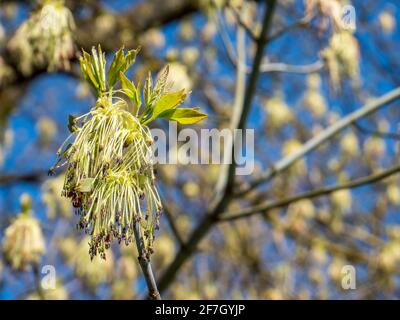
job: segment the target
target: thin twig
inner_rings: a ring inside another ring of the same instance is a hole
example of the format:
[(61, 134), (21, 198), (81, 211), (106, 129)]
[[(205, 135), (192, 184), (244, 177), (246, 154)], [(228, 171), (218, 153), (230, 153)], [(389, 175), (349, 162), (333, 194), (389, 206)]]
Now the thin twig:
[[(182, 266), (192, 255), (195, 251), (199, 242), (206, 236), (215, 223), (216, 218), (227, 206), (232, 195), (232, 189), (236, 165), (233, 161), (229, 168), (223, 172), (224, 176), (218, 181), (222, 183), (217, 183), (215, 196), (210, 203), (207, 211), (196, 228), (190, 236), (186, 244), (177, 254), (163, 275), (159, 283), (159, 288), (162, 293), (172, 282)], [(266, 43), (264, 40), (257, 41), (257, 49), (253, 64), (253, 68), (247, 84), (243, 101), (242, 110), (241, 114), (237, 123), (237, 128), (244, 128), (250, 109), (254, 95), (259, 74), (259, 70), (262, 60)], [(265, 39), (270, 29), (274, 12), (275, 12), (276, 0), (269, 0), (267, 6), (263, 21), (260, 39)], [(237, 121), (233, 119), (231, 121)]]
[(241, 16), (240, 12), (237, 11), (237, 9), (230, 5), (228, 5), (228, 8), (231, 9), (234, 14), (235, 17), (237, 22), (248, 34), (252, 40), (256, 42), (257, 40), (257, 36), (254, 32), (243, 20)]
[(161, 300), (161, 296), (160, 296), (152, 269), (150, 259), (147, 254), (144, 244), (144, 240), (141, 231), (140, 224), (136, 222), (135, 226), (134, 231), (135, 240), (139, 256), (138, 255), (138, 260), (141, 268), (148, 288), (149, 294), (149, 299), (154, 300)]
[(355, 111), (344, 117), (324, 130), (304, 144), (302, 147), (295, 152), (283, 158), (273, 165), (273, 168), (259, 175), (259, 177), (255, 179), (248, 184), (237, 189), (236, 195), (242, 195), (247, 193), (263, 183), (269, 182), (271, 180), (280, 173), (287, 169), (300, 159), (327, 141), (338, 133), (358, 120), (376, 111), (400, 97), (400, 86), (377, 99), (368, 103)]
[(35, 286), (36, 291), (38, 295), (41, 300), (45, 300), (45, 297), (41, 283), (41, 277), (40, 273), (39, 266), (37, 263), (33, 263), (35, 264), (32, 264), (32, 271), (34, 276)]
[(219, 219), (220, 222), (225, 222), (245, 218), (257, 214), (265, 213), (270, 210), (285, 207), (292, 203), (296, 202), (303, 199), (311, 199), (330, 194), (336, 191), (355, 188), (382, 180), (390, 176), (400, 172), (400, 165), (397, 165), (389, 169), (381, 172), (357, 179), (341, 184), (333, 186), (320, 188), (320, 189), (310, 191), (286, 198), (274, 202), (268, 201), (255, 206), (234, 212), (229, 213), (227, 212), (221, 215)]
[(396, 140), (400, 140), (400, 134), (398, 133), (391, 132), (387, 132), (366, 128), (356, 123), (353, 124), (353, 125), (356, 129), (362, 133), (367, 134), (371, 134), (371, 135), (383, 138), (391, 139)]
[[(318, 60), (315, 62), (310, 64), (302, 65), (295, 65), (278, 62), (266, 62), (261, 64), (259, 68), (260, 73), (268, 73), (277, 72), (290, 73), (307, 74), (317, 72), (323, 69), (324, 65), (323, 61)], [(238, 67), (237, 57), (233, 45), (221, 16), (218, 13), (217, 18), (217, 25), (219, 26), (221, 39), (227, 54), (227, 56), (232, 65), (236, 68)], [(252, 71), (252, 66), (245, 65), (245, 72), (250, 75)]]
[(269, 42), (273, 42), (271, 41), (275, 40), (287, 32), (295, 28), (300, 27), (306, 27), (309, 23), (313, 17), (314, 16), (309, 16), (311, 17), (305, 17), (300, 19), (289, 25), (284, 27), (273, 34), (267, 38), (268, 43)]
[[(278, 62), (263, 62), (259, 68), (259, 73), (266, 73), (279, 72), (288, 73), (307, 74), (317, 72), (323, 69), (324, 65), (324, 61), (318, 60), (316, 62), (304, 65), (295, 65)], [(217, 13), (217, 17), (216, 21), (220, 31), (220, 35), (229, 60), (234, 67), (238, 67), (237, 57), (232, 42), (226, 29), (226, 27), (220, 13)], [(304, 18), (291, 25), (279, 31), (273, 36), (268, 38), (267, 42), (277, 37), (282, 33), (294, 27), (308, 24), (310, 20), (309, 18)], [(252, 33), (248, 29), (242, 20), (239, 13), (235, 10), (233, 10), (239, 23), (239, 25), (246, 29), (250, 34), (253, 41), (257, 42), (258, 38)], [(245, 72), (250, 75), (252, 71), (252, 66), (245, 65)]]
[(307, 74), (317, 72), (323, 69), (324, 65), (323, 61), (319, 60), (315, 62), (310, 64), (302, 65), (294, 65), (282, 63), (265, 63), (261, 65), (260, 70), (261, 73), (280, 72), (290, 73)]
[[(302, 65), (295, 65), (278, 62), (266, 62), (261, 64), (259, 68), (259, 73), (268, 73), (277, 72), (288, 73), (307, 74), (317, 72), (323, 69), (324, 65), (323, 61), (318, 60), (315, 62), (310, 64)], [(221, 39), (227, 54), (227, 56), (232, 65), (236, 68), (238, 67), (237, 57), (233, 45), (221, 16), (218, 13), (217, 18), (217, 25), (219, 26)], [(252, 66), (245, 65), (245, 72), (250, 75), (252, 71)]]
[(46, 171), (42, 170), (44, 171), (36, 171), (27, 173), (17, 174), (9, 174), (0, 176), (0, 185), (4, 185), (9, 184), (23, 182), (31, 182), (35, 183), (39, 182), (44, 179), (48, 176)]
[(163, 202), (163, 209), (164, 215), (166, 218), (173, 234), (176, 240), (182, 248), (183, 245), (184, 247), (184, 242), (182, 237), (176, 225), (171, 211), (168, 206), (166, 202)]

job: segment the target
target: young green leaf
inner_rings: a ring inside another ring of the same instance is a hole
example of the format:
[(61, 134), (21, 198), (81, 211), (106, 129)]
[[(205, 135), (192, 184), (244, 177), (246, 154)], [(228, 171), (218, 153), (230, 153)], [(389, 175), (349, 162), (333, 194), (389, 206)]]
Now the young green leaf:
[(97, 93), (99, 86), (99, 84), (94, 73), (93, 67), (92, 64), (92, 57), (88, 53), (83, 50), (83, 57), (80, 58), (80, 64), (83, 75), (85, 79), (94, 89)]
[(144, 96), (145, 102), (147, 106), (150, 106), (152, 101), (152, 77), (150, 71), (149, 72), (145, 82), (144, 89)]
[(98, 74), (99, 78), (99, 82), (101, 87), (102, 92), (105, 92), (106, 90), (106, 59), (105, 54), (102, 50), (100, 45), (98, 45), (98, 53), (99, 67)]
[(129, 50), (125, 57), (125, 65), (123, 70), (122, 70), (124, 73), (135, 63), (136, 59), (136, 57), (139, 51), (140, 51), (140, 47), (136, 48), (138, 49)]
[(154, 89), (155, 94), (159, 96), (163, 95), (164, 94), (168, 78), (169, 71), (169, 67), (168, 65), (162, 69), (159, 73), (157, 77), (156, 83)]
[(136, 88), (136, 94), (134, 102), (135, 102), (138, 107), (139, 109), (142, 103), (141, 96), (141, 84), (139, 81)]
[(133, 101), (136, 99), (136, 89), (133, 83), (125, 76), (123, 72), (120, 72), (120, 75), (119, 75), (121, 83), (122, 88), (126, 95)]
[(112, 89), (115, 85), (118, 80), (119, 74), (122, 68), (122, 67), (125, 63), (124, 52), (124, 48), (120, 48), (115, 54), (112, 62), (109, 68), (108, 73), (108, 84), (110, 89)]
[(133, 50), (129, 50), (125, 56), (123, 47), (117, 51), (111, 64), (108, 73), (108, 84), (110, 89), (112, 89), (118, 81), (120, 72), (125, 73), (134, 63), (136, 59), (137, 53), (141, 50), (138, 48)]
[(183, 90), (175, 92), (165, 94), (159, 99), (158, 99), (154, 105), (152, 116), (153, 119), (157, 118), (160, 114), (168, 110), (173, 109), (174, 109), (186, 99), (187, 95), (186, 91), (183, 88)]
[(143, 122), (141, 123), (147, 124), (152, 121), (156, 119), (158, 116), (164, 112), (175, 108), (184, 101), (187, 96), (186, 92), (183, 88), (183, 90), (175, 92), (165, 94), (158, 99), (153, 105), (146, 109), (143, 115)]
[(103, 79), (102, 74), (102, 62), (100, 57), (101, 55), (101, 51), (98, 53), (95, 47), (92, 47), (92, 65), (94, 70), (94, 74), (97, 82), (98, 83), (98, 87), (100, 90), (101, 91), (105, 91)]
[(167, 120), (174, 121), (175, 121), (181, 124), (191, 124), (196, 123), (208, 117), (207, 115), (199, 111), (198, 112), (198, 108), (179, 108), (177, 109), (171, 109), (164, 112), (159, 115), (160, 118), (163, 118)]

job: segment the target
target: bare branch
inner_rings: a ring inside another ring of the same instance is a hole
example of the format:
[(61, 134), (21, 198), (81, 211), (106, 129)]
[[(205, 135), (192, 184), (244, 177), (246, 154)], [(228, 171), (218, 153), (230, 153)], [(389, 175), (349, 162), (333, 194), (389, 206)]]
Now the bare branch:
[(357, 110), (344, 117), (318, 134), (307, 142), (299, 149), (295, 152), (277, 162), (272, 168), (261, 175), (247, 185), (243, 185), (235, 194), (245, 194), (260, 185), (260, 184), (268, 182), (280, 173), (287, 169), (297, 161), (327, 141), (338, 133), (358, 120), (376, 111), (400, 97), (400, 87), (399, 87), (368, 103)]
[(400, 134), (398, 133), (391, 132), (387, 132), (366, 128), (356, 123), (353, 124), (353, 125), (356, 129), (362, 133), (367, 134), (369, 134), (377, 137), (391, 139), (396, 140), (400, 140)]
[[(152, 0), (139, 3), (132, 8), (121, 14), (115, 14), (116, 18), (116, 23), (110, 32), (105, 33), (95, 32), (92, 18), (79, 22), (76, 32), (76, 40), (77, 48), (83, 48), (88, 51), (94, 45), (101, 43), (103, 50), (111, 52), (123, 44), (127, 47), (133, 47), (137, 45), (137, 35), (155, 27), (161, 26), (178, 19), (196, 12), (199, 8), (197, 1), (185, 0), (172, 0), (168, 1), (160, 0)], [(31, 76), (25, 76), (19, 73), (15, 62), (12, 58), (11, 54), (7, 53), (3, 55), (4, 61), (13, 69), (15, 76), (13, 80), (0, 86), (0, 91), (12, 85), (24, 83), (46, 72), (46, 69), (36, 70)], [(122, 34), (121, 30), (129, 29), (131, 33), (135, 35), (130, 42), (124, 42), (118, 35)], [(72, 61), (77, 59), (73, 56)], [(66, 73), (70, 72), (60, 71)]]
[(24, 182), (30, 182), (35, 183), (39, 182), (47, 177), (47, 172), (45, 171), (36, 171), (38, 172), (34, 172), (23, 174), (12, 174), (4, 175), (0, 176), (0, 185), (5, 185), (13, 183)]
[(311, 17), (306, 17), (302, 18), (287, 26), (286, 26), (276, 32), (267, 38), (268, 42), (273, 42), (271, 41), (275, 40), (287, 32), (293, 29), (300, 27), (304, 27), (308, 26), (309, 22), (312, 20), (313, 16), (309, 16)]
[[(195, 251), (198, 244), (207, 234), (215, 223), (217, 217), (225, 208), (229, 202), (231, 196), (234, 179), (235, 165), (233, 160), (233, 164), (226, 168), (217, 184), (215, 196), (212, 200), (206, 213), (198, 225), (192, 233), (189, 238), (186, 245), (180, 250), (161, 278), (159, 284), (159, 290), (162, 292), (167, 289), (184, 263), (190, 258)], [(252, 72), (249, 77), (241, 109), (241, 113), (237, 120), (233, 118), (232, 123), (237, 123), (236, 128), (242, 129), (244, 128), (254, 95), (259, 74), (259, 69), (261, 64), (267, 37), (275, 10), (276, 0), (269, 0), (264, 17), (259, 41), (257, 43), (257, 47), (256, 54), (254, 59)], [(231, 155), (234, 155), (232, 151)]]
[(240, 14), (237, 9), (232, 6), (228, 4), (230, 9), (233, 11), (231, 12), (233, 12), (238, 24), (245, 30), (253, 41), (257, 41), (257, 36), (251, 28), (242, 18)]
[(157, 286), (152, 269), (149, 257), (146, 254), (143, 237), (139, 223), (135, 223), (134, 233), (138, 252), (139, 254), (138, 260), (144, 276), (149, 292), (149, 299), (154, 300), (162, 300), (159, 292)]
[(163, 211), (167, 221), (176, 240), (182, 248), (183, 245), (184, 247), (184, 242), (182, 237), (175, 223), (174, 218), (170, 209), (165, 201), (163, 201)]
[(277, 72), (296, 73), (303, 74), (307, 74), (317, 72), (323, 69), (324, 65), (324, 63), (320, 60), (319, 60), (315, 62), (307, 65), (293, 65), (282, 63), (266, 63), (261, 66), (260, 70), (262, 73)]
[(311, 199), (322, 196), (327, 195), (339, 190), (356, 188), (364, 185), (371, 184), (384, 179), (400, 172), (400, 165), (397, 165), (389, 169), (375, 174), (374, 174), (341, 184), (329, 187), (322, 188), (279, 200), (274, 202), (268, 201), (246, 209), (235, 212), (222, 214), (218, 221), (225, 222), (245, 218), (253, 215), (265, 213), (270, 210), (285, 207), (292, 203), (296, 202), (303, 199)]

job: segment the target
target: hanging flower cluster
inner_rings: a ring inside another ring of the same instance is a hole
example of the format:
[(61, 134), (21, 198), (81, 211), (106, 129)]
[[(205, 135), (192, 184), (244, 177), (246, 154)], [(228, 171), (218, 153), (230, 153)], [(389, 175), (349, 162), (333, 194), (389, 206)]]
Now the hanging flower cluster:
[(36, 68), (46, 68), (50, 71), (54, 71), (58, 69), (70, 69), (69, 61), (74, 53), (74, 43), (72, 34), (75, 28), (73, 16), (69, 9), (64, 6), (64, 0), (40, 0), (39, 7), (26, 21), (22, 23), (9, 43), (8, 49), (16, 58), (20, 72), (27, 76), (31, 74)]
[[(168, 66), (162, 70), (154, 86), (150, 73), (145, 82), (142, 96), (139, 83), (136, 87), (125, 75), (135, 60), (138, 50), (126, 51), (122, 48), (116, 54), (107, 72), (106, 69), (106, 58), (99, 45), (98, 51), (93, 47), (91, 55), (85, 52), (80, 60), (82, 72), (86, 80), (97, 93), (97, 103), (88, 113), (76, 118), (69, 116), (69, 127), (71, 134), (58, 151), (59, 161), (67, 165), (67, 170), (62, 194), (71, 199), (73, 205), (81, 217), (77, 226), (91, 235), (89, 254), (92, 258), (98, 254), (103, 258), (113, 239), (124, 242), (128, 245), (133, 239), (136, 225), (140, 227), (147, 256), (153, 252), (154, 231), (159, 227), (159, 218), (162, 208), (160, 199), (155, 183), (152, 148), (153, 140), (147, 124), (157, 118), (163, 118), (185, 124), (195, 123), (207, 117), (195, 108), (176, 108), (187, 96), (186, 91), (170, 92), (171, 85), (167, 80), (169, 72)], [(113, 89), (119, 81), (122, 88), (118, 90)]]
[(31, 199), (27, 194), (23, 194), (20, 199), (21, 205), (21, 212), (13, 222), (5, 231), (5, 236), (3, 244), (3, 251), (5, 259), (14, 270), (24, 271), (30, 265), (39, 263), (41, 257), (45, 252), (45, 246), (42, 232), (39, 221), (32, 216), (31, 203)]
[(359, 69), (360, 55), (358, 42), (351, 30), (342, 30), (342, 31), (334, 33), (330, 39), (329, 46), (321, 51), (321, 57), (325, 60), (332, 85), (335, 91), (338, 92), (342, 82), (345, 78), (349, 78), (355, 86), (360, 82)]

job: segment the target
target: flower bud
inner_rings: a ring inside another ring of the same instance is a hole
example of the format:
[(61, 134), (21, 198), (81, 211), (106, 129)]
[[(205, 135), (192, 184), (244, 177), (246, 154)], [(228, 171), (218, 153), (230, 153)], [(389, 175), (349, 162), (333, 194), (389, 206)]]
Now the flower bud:
[(341, 214), (343, 214), (347, 213), (351, 210), (352, 204), (352, 198), (351, 191), (348, 189), (344, 189), (342, 190), (336, 191), (332, 193), (330, 198), (333, 206), (334, 208), (338, 209)]
[(387, 188), (387, 190), (386, 192), (389, 202), (393, 205), (399, 206), (400, 204), (400, 190), (399, 186), (395, 183), (391, 183)]
[(372, 160), (380, 157), (385, 154), (386, 148), (385, 142), (382, 138), (373, 136), (366, 139), (364, 143), (364, 151), (366, 156), (368, 160)]
[(40, 145), (44, 147), (48, 147), (54, 140), (57, 134), (57, 126), (55, 122), (50, 118), (46, 117), (41, 117), (38, 122), (36, 126), (36, 128), (39, 138)]
[(29, 194), (25, 193), (23, 193), (20, 197), (20, 202), (21, 210), (23, 213), (27, 213), (31, 211), (32, 209), (32, 199)]
[(267, 129), (272, 129), (273, 131), (281, 129), (285, 125), (291, 122), (293, 118), (293, 115), (290, 109), (285, 102), (280, 96), (274, 96), (266, 102), (264, 108), (266, 112), (267, 116)]
[(353, 158), (358, 155), (359, 151), (359, 144), (358, 137), (352, 132), (348, 132), (350, 133), (345, 134), (340, 141), (340, 147), (343, 154), (346, 158)]
[(384, 10), (384, 11), (380, 13), (378, 19), (380, 26), (386, 34), (390, 34), (393, 33), (396, 27), (396, 19), (393, 14), (393, 13), (388, 10)]
[[(297, 140), (293, 139), (290, 140), (286, 141), (285, 141), (282, 148), (282, 155), (286, 157), (290, 155), (299, 150), (302, 146), (301, 142)], [(289, 170), (291, 172), (295, 174), (296, 175), (304, 175), (306, 171), (306, 163), (304, 159), (300, 159), (302, 160), (299, 160), (295, 163), (292, 166)]]
[(313, 116), (319, 118), (325, 115), (327, 110), (327, 107), (325, 99), (318, 90), (311, 89), (313, 90), (307, 90), (307, 91), (303, 99), (303, 103), (306, 108), (310, 111)]
[(181, 23), (180, 27), (180, 31), (179, 34), (181, 39), (184, 41), (189, 41), (193, 39), (196, 35), (196, 32), (192, 24), (192, 21), (190, 20), (186, 20), (186, 19)]

